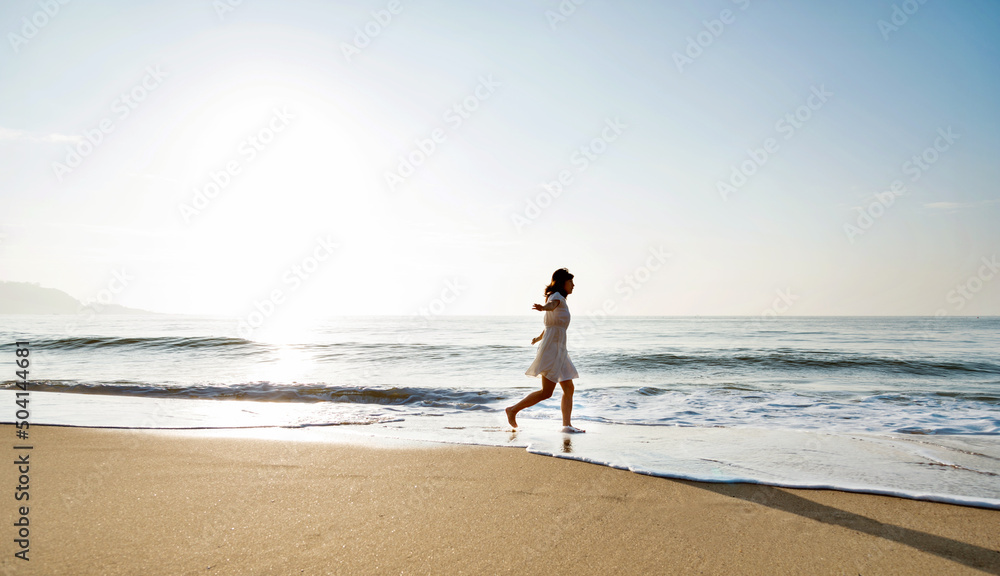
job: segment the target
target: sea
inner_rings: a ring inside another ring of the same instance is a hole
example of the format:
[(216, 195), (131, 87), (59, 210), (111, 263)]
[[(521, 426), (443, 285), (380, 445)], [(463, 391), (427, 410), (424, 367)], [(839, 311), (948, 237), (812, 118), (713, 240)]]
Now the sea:
[[(596, 317), (573, 323), (568, 330), (569, 353), (580, 375), (575, 381), (573, 423), (587, 433), (562, 433), (559, 387), (552, 398), (519, 413), (516, 431), (505, 422), (504, 409), (540, 386), (540, 379), (524, 375), (536, 352), (530, 341), (542, 331), (541, 315), (529, 316), (381, 316), (314, 319), (282, 331), (243, 333), (233, 318), (160, 315), (0, 315), (0, 364), (7, 367), (0, 386), (0, 421), (10, 423), (26, 415), (31, 424), (161, 430), (190, 434), (263, 435), (289, 442), (346, 440), (451, 443), (513, 447), (544, 456), (574, 459), (661, 477), (723, 483), (745, 482), (783, 487), (836, 489), (1000, 509), (1000, 317)], [(28, 410), (17, 413), (16, 341), (29, 350)]]

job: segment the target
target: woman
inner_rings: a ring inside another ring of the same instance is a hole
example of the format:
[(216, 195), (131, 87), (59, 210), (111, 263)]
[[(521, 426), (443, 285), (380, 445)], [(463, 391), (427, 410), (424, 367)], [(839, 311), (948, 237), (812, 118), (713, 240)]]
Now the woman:
[(505, 409), (508, 420), (512, 427), (517, 427), (516, 415), (519, 411), (551, 397), (557, 381), (563, 388), (562, 407), (563, 433), (581, 433), (586, 431), (572, 426), (570, 419), (571, 413), (574, 387), (572, 379), (579, 376), (568, 355), (566, 332), (570, 322), (570, 312), (565, 298), (574, 291), (573, 275), (564, 267), (553, 272), (551, 283), (545, 288), (546, 304), (533, 304), (533, 310), (545, 311), (543, 322), (544, 328), (542, 334), (532, 340), (532, 345), (541, 340), (534, 362), (528, 368), (526, 376), (542, 376), (542, 389), (531, 393), (515, 405)]

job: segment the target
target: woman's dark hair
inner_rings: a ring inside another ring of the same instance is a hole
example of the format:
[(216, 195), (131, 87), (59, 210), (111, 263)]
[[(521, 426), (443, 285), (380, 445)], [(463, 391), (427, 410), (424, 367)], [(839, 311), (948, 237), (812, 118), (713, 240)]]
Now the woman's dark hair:
[(558, 292), (565, 298), (567, 294), (565, 287), (565, 282), (575, 277), (565, 268), (560, 268), (553, 273), (551, 282), (544, 290), (545, 299), (554, 292)]

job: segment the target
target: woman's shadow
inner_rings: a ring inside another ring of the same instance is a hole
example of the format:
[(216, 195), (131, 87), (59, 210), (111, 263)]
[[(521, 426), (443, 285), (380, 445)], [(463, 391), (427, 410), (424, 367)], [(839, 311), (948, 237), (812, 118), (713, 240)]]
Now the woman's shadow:
[(744, 500), (832, 525), (836, 525), (905, 545), (991, 574), (1000, 575), (1000, 551), (985, 548), (953, 539), (878, 521), (871, 518), (815, 502), (775, 487), (745, 484), (719, 484), (690, 482), (686, 484), (722, 495)]

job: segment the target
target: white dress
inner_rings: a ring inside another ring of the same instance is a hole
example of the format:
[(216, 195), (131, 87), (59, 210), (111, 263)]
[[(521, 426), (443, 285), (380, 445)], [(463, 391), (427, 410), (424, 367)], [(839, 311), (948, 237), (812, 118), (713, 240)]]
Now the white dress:
[(555, 310), (545, 311), (544, 316), (544, 333), (537, 351), (536, 357), (525, 374), (532, 377), (542, 375), (555, 383), (580, 377), (568, 355), (567, 346), (567, 329), (570, 323), (570, 312), (565, 298), (558, 292), (554, 292), (546, 299), (546, 304), (554, 300), (562, 301)]

